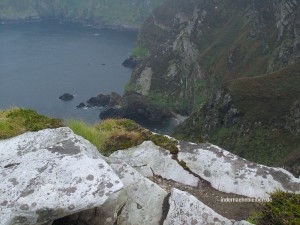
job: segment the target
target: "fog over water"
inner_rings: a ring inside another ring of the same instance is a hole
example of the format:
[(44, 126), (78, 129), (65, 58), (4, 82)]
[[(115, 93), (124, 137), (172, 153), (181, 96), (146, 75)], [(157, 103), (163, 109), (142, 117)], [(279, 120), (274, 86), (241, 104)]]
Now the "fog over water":
[[(98, 122), (101, 109), (77, 109), (76, 105), (87, 100), (91, 97), (101, 93), (107, 94), (114, 91), (122, 95), (125, 84), (129, 81), (131, 71), (121, 66), (121, 63), (129, 56), (137, 37), (137, 33), (130, 31), (120, 31), (105, 29), (96, 29), (89, 27), (85, 27), (79, 24), (65, 23), (60, 23), (53, 21), (46, 22), (11, 24), (0, 24), (0, 109), (3, 109), (15, 106), (34, 109), (43, 114), (54, 117), (65, 118), (79, 118), (91, 123)], [(63, 102), (57, 98), (65, 92), (68, 92), (76, 96), (71, 102)]]

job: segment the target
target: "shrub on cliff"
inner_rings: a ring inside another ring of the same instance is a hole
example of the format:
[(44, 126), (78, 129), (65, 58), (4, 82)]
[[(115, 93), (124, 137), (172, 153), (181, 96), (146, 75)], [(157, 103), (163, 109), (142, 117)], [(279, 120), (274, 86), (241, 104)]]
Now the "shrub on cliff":
[(295, 225), (300, 224), (300, 196), (299, 194), (283, 192), (281, 191), (276, 191), (270, 195), (272, 201), (263, 204), (263, 210), (255, 213), (248, 219), (253, 223), (259, 225)]

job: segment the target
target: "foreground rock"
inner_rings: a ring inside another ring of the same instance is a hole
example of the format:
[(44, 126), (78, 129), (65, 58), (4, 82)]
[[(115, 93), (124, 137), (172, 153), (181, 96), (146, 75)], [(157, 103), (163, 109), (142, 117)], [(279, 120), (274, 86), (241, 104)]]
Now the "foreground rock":
[(210, 183), (215, 188), (220, 191), (228, 193), (233, 193), (245, 196), (259, 198), (268, 198), (268, 194), (277, 190), (281, 190), (300, 193), (300, 179), (295, 178), (292, 174), (283, 169), (270, 167), (250, 162), (214, 145), (208, 144), (197, 145), (192, 143), (181, 142), (179, 146), (180, 150), (178, 156), (178, 160), (184, 161), (190, 170)]
[(67, 93), (65, 93), (58, 98), (64, 101), (69, 101), (73, 99), (74, 97), (74, 95)]
[(172, 155), (168, 151), (157, 146), (150, 141), (146, 141), (139, 146), (131, 148), (125, 151), (118, 151), (112, 154), (110, 158), (114, 159), (118, 159), (122, 161), (127, 163), (135, 168), (142, 174), (147, 177), (150, 177), (154, 175), (158, 175), (165, 179), (171, 180), (187, 185), (197, 187), (200, 180), (196, 177), (188, 172), (181, 166), (180, 166), (176, 160), (172, 159)]
[(0, 141), (0, 175), (1, 179), (0, 188), (0, 225), (25, 224), (41, 224), (51, 222), (56, 219), (62, 217), (79, 212), (83, 210), (100, 206), (106, 201), (108, 197), (123, 187), (122, 182), (103, 159), (101, 159), (99, 154), (94, 146), (82, 138), (76, 135), (68, 128), (60, 128), (56, 129), (49, 129), (33, 133), (26, 133), (14, 138)]
[(110, 196), (106, 202), (101, 207), (89, 210), (83, 211), (75, 215), (56, 221), (53, 225), (66, 224), (76, 224), (83, 221), (87, 224), (92, 225), (103, 225), (101, 224), (110, 225), (142, 224), (157, 225), (159, 224), (163, 213), (163, 204), (168, 193), (153, 182), (143, 176), (126, 163), (108, 160), (111, 161), (111, 166), (121, 179), (124, 185), (123, 190)]
[[(108, 157), (101, 156), (95, 147), (81, 137), (74, 135), (70, 129), (66, 128), (58, 129), (49, 129), (33, 133), (27, 133), (11, 139), (0, 141), (0, 219), (0, 225), (26, 224), (31, 225), (62, 225), (84, 224), (95, 225), (105, 224), (109, 225), (146, 224), (152, 225), (191, 224), (209, 224), (250, 225), (245, 221), (238, 221), (249, 216), (249, 212), (236, 207), (231, 207), (234, 202), (229, 201), (224, 203), (221, 199), (233, 198), (246, 200), (243, 204), (249, 204), (249, 197), (260, 198), (268, 197), (268, 193), (279, 189), (285, 191), (300, 193), (300, 180), (294, 177), (283, 169), (267, 167), (249, 162), (209, 143), (199, 145), (180, 141), (178, 145), (179, 151), (177, 155), (155, 145), (149, 141), (145, 142), (138, 146), (113, 153)], [(239, 211), (240, 215), (227, 214), (228, 210)], [(223, 205), (223, 209), (215, 205)], [(206, 197), (200, 194), (202, 190)]]
[(156, 175), (166, 179), (175, 181), (190, 186), (198, 186), (199, 178), (209, 182), (211, 186), (221, 192), (238, 194), (243, 196), (259, 198), (267, 198), (269, 193), (279, 190), (294, 192), (300, 192), (300, 179), (295, 178), (293, 175), (283, 169), (268, 167), (250, 162), (214, 145), (208, 144), (197, 145), (192, 143), (182, 142), (179, 143), (179, 152), (176, 160), (174, 160), (167, 150), (162, 149), (151, 142), (145, 142), (139, 146), (123, 151), (119, 151), (114, 153), (109, 157), (123, 161), (139, 170), (145, 176), (149, 176)]
[(177, 189), (172, 189), (170, 198), (169, 199), (170, 209), (166, 219), (162, 225), (185, 224), (204, 224), (227, 225), (249, 225), (251, 224), (245, 221), (235, 222), (228, 219), (220, 215), (210, 208), (208, 207), (196, 198), (188, 193), (181, 191)]

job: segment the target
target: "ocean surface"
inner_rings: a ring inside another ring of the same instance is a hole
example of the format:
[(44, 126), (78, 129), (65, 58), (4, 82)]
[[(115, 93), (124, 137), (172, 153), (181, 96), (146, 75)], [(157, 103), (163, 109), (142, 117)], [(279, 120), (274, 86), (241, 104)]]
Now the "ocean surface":
[[(130, 77), (131, 71), (120, 64), (129, 56), (137, 38), (137, 32), (105, 29), (97, 29), (74, 23), (60, 23), (56, 21), (46, 21), (42, 22), (10, 24), (0, 23), (0, 110), (12, 107), (19, 107), (33, 109), (44, 115), (65, 119), (77, 118), (93, 124), (99, 121), (99, 115), (103, 108), (77, 109), (77, 105), (100, 93), (108, 94), (114, 91), (122, 95), (124, 88)], [(144, 123), (143, 125), (155, 131), (167, 133), (177, 124), (177, 120), (170, 120), (163, 123)], [(72, 101), (65, 102), (58, 99), (65, 91), (76, 96)]]
[[(137, 36), (137, 32), (111, 30), (107, 29), (96, 29), (72, 23), (60, 23), (54, 21), (42, 22), (15, 24), (0, 24), (0, 108), (3, 109), (15, 106), (34, 109), (45, 115), (66, 119), (71, 118), (79, 118), (91, 123), (98, 122), (101, 109), (77, 109), (76, 107), (80, 102), (84, 102), (99, 93), (108, 94), (113, 91), (122, 94), (125, 85), (129, 80), (131, 72), (129, 69), (122, 67), (121, 63), (129, 56), (135, 42)], [(57, 98), (65, 92), (74, 94), (75, 98), (69, 102), (63, 102)]]

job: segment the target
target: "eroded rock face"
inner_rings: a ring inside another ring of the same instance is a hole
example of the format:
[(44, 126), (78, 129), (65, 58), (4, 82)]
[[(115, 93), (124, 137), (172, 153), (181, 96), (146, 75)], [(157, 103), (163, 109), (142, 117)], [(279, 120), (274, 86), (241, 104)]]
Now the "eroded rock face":
[(1, 179), (0, 188), (0, 207), (1, 225), (22, 224), (41, 224), (52, 221), (55, 219), (79, 212), (85, 209), (93, 208), (102, 205), (110, 195), (123, 188), (122, 182), (109, 166), (102, 158), (94, 146), (84, 139), (76, 135), (68, 128), (59, 128), (57, 129), (49, 129), (33, 133), (28, 133), (9, 139), (0, 141), (0, 175)]

